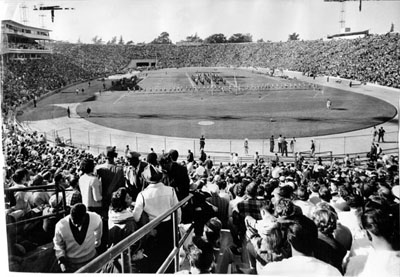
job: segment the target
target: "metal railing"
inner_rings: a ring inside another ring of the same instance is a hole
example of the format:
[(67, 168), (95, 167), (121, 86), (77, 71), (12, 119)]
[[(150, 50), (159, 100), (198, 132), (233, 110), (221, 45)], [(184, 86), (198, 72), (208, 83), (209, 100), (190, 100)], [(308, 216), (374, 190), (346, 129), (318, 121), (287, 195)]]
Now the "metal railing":
[(52, 217), (67, 213), (66, 201), (66, 197), (65, 190), (62, 188), (56, 185), (41, 185), (43, 186), (38, 186), (19, 188), (4, 188), (4, 191), (6, 195), (7, 193), (11, 194), (15, 192), (26, 191), (39, 191), (43, 190), (50, 191), (55, 191), (56, 195), (56, 203), (59, 203), (59, 192), (61, 192), (63, 201), (62, 202), (63, 207), (61, 210), (58, 204), (55, 208), (55, 212), (47, 215), (42, 216), (38, 216), (26, 219), (15, 221), (17, 222), (8, 223), (7, 226), (14, 226), (28, 223), (43, 219)]
[[(49, 141), (54, 141), (57, 137), (61, 138), (65, 144), (97, 154), (103, 153), (108, 145), (116, 146), (122, 155), (126, 145), (129, 145), (131, 150), (144, 153), (148, 153), (152, 147), (158, 154), (163, 150), (176, 149), (182, 154), (186, 153), (189, 148), (195, 155), (199, 155), (200, 151), (199, 139), (191, 138), (183, 138), (138, 134), (128, 135), (122, 131), (116, 130), (112, 132), (81, 130), (72, 128), (62, 128), (64, 129), (52, 130), (45, 133), (46, 137)], [(344, 154), (368, 151), (372, 140), (372, 135), (365, 134), (361, 135), (333, 136), (319, 137), (314, 139), (316, 148), (316, 152), (332, 151), (332, 155)], [(243, 140), (232, 140), (214, 139), (206, 142), (206, 153), (215, 156), (228, 156), (232, 153), (237, 153), (241, 156), (246, 156), (243, 145)], [(270, 144), (269, 139), (256, 139), (250, 141), (249, 153), (254, 154), (256, 150), (260, 155), (273, 155), (269, 152)], [(297, 142), (295, 146), (295, 152), (305, 151), (309, 150), (309, 138), (297, 138)], [(390, 143), (398, 143), (398, 132), (385, 132), (385, 137)], [(355, 143), (358, 145), (365, 145), (365, 151), (354, 151), (353, 147)], [(386, 145), (382, 143), (382, 148)]]
[(124, 253), (128, 253), (129, 261), (128, 272), (125, 272), (124, 266), (122, 266), (122, 273), (132, 273), (132, 269), (130, 263), (131, 252), (130, 247), (133, 245), (161, 223), (166, 218), (172, 215), (173, 225), (173, 237), (174, 247), (172, 251), (158, 270), (157, 273), (164, 273), (172, 261), (175, 260), (174, 264), (175, 272), (179, 271), (179, 250), (192, 230), (193, 226), (187, 231), (183, 237), (179, 240), (177, 214), (178, 209), (187, 203), (194, 195), (190, 194), (176, 205), (142, 227), (96, 258), (74, 273), (96, 273), (101, 271), (104, 266), (119, 256), (121, 257), (122, 264), (124, 264)]

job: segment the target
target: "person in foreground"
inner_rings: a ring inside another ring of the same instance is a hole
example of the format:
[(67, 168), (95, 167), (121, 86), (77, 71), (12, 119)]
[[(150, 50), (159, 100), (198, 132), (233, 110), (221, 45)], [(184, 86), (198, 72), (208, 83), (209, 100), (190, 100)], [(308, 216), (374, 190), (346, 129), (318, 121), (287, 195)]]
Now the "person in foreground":
[(190, 269), (188, 270), (183, 270), (176, 273), (178, 274), (210, 274), (212, 266), (214, 259), (212, 252), (205, 249), (201, 249), (196, 246), (197, 245), (192, 244), (189, 248), (189, 255), (188, 253), (189, 259)]
[(87, 211), (86, 206), (81, 203), (77, 203), (71, 209), (70, 214), (62, 219), (56, 224), (55, 231), (55, 235), (53, 239), (55, 254), (59, 264), (61, 271), (70, 273), (74, 272), (86, 264), (97, 256), (96, 248), (100, 246), (102, 234), (102, 221), (100, 216), (96, 213)]
[(393, 235), (396, 230), (393, 226), (392, 221), (389, 214), (382, 209), (367, 209), (358, 216), (362, 227), (368, 238), (371, 242), (372, 248), (367, 255), (358, 255), (351, 257), (347, 266), (345, 276), (400, 276), (400, 252), (394, 249), (398, 249), (398, 245), (394, 245), (393, 240)]
[(295, 215), (292, 219), (287, 221), (287, 239), (291, 247), (292, 257), (281, 261), (268, 263), (265, 267), (258, 272), (259, 275), (278, 276), (342, 276), (340, 272), (334, 267), (313, 257), (313, 252), (318, 239), (318, 231), (314, 222), (310, 219), (303, 215)]

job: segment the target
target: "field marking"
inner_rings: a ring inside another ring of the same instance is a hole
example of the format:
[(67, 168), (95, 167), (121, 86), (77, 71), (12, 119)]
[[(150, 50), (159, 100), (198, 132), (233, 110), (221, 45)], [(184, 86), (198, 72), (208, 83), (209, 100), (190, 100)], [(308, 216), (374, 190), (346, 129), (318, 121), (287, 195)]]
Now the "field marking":
[(185, 73), (192, 87), (196, 89), (197, 91), (198, 89), (196, 85), (195, 85), (193, 81), (190, 77), (187, 71), (186, 73)]
[(269, 91), (268, 93), (265, 94), (265, 95), (260, 98), (260, 100), (261, 100), (270, 95)]
[(317, 93), (312, 97), (314, 98), (319, 94), (324, 95), (323, 90), (319, 91), (317, 91)]
[(118, 99), (113, 102), (113, 104), (115, 104), (120, 100), (127, 95), (126, 93), (122, 95), (121, 95)]
[(238, 86), (234, 86), (236, 85), (230, 81), (226, 80), (227, 83), (232, 86), (236, 88)]

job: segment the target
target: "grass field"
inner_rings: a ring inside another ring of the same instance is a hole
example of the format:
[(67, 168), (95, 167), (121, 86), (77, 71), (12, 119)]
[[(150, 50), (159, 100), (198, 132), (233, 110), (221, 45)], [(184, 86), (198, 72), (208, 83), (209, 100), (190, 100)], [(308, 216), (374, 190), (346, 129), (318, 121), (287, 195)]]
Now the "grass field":
[[(92, 109), (91, 117), (87, 119), (94, 123), (117, 129), (147, 134), (193, 138), (197, 138), (203, 133), (209, 138), (240, 139), (258, 139), (281, 134), (287, 137), (300, 137), (333, 134), (369, 127), (391, 119), (396, 113), (396, 109), (386, 102), (364, 95), (331, 88), (293, 90), (278, 89), (270, 90), (256, 88), (266, 85), (291, 84), (300, 83), (295, 80), (286, 80), (279, 78), (273, 78), (243, 70), (212, 68), (188, 68), (153, 71), (149, 71), (144, 80), (138, 84), (147, 92), (109, 92), (93, 95), (97, 90), (95, 86), (102, 85), (95, 82), (85, 95), (76, 95), (72, 93), (57, 94), (39, 102), (38, 108), (31, 112), (26, 112), (20, 119), (35, 120), (67, 115), (65, 109), (50, 105), (54, 103), (64, 103), (81, 102), (76, 112), (84, 117), (88, 106)], [(189, 76), (197, 72), (216, 72), (227, 80), (227, 87), (237, 83), (242, 89), (238, 94), (216, 89), (191, 90), (190, 92), (148, 93), (163, 88), (200, 88), (191, 82)], [(326, 102), (329, 97), (333, 104), (331, 111), (326, 108)], [(199, 125), (205, 122), (211, 125)]]

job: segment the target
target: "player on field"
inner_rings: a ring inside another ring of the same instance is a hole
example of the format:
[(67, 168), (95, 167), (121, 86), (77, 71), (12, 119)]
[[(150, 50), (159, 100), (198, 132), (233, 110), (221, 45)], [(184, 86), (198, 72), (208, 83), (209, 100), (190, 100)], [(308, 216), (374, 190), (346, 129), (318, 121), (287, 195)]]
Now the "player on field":
[(332, 103), (330, 99), (328, 99), (326, 105), (328, 110), (329, 109), (330, 111)]

